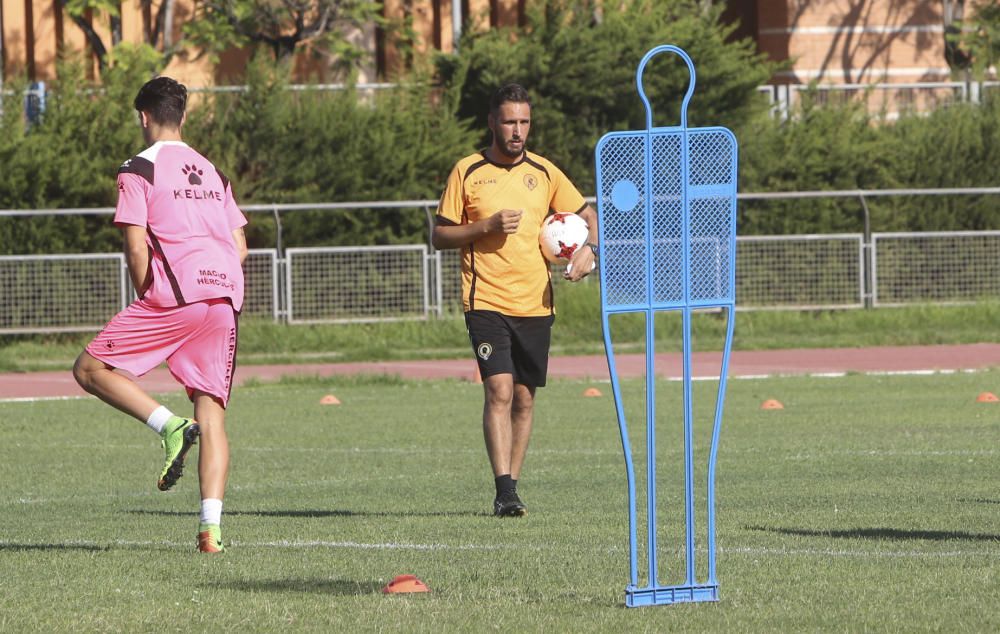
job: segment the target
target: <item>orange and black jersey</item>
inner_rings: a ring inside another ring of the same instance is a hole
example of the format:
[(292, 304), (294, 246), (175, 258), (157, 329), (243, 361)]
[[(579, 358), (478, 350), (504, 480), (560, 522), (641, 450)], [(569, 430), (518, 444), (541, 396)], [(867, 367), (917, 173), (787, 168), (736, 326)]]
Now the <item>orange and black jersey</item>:
[(551, 314), (553, 310), (549, 267), (539, 248), (538, 239), (542, 223), (549, 212), (580, 212), (586, 207), (585, 199), (559, 168), (545, 158), (526, 151), (521, 160), (513, 165), (496, 164), (487, 159), (484, 151), (460, 159), (451, 172), (437, 212), (437, 223), (442, 224), (469, 224), (491, 216), (503, 209), (523, 210), (517, 233), (488, 235), (462, 248), (463, 310), (491, 310), (512, 316), (538, 316)]

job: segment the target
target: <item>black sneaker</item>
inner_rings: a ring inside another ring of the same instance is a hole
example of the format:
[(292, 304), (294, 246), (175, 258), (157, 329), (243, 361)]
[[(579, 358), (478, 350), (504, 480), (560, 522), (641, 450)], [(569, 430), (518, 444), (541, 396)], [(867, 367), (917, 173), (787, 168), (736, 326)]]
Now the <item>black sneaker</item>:
[(498, 517), (518, 517), (526, 515), (527, 511), (525, 506), (517, 495), (516, 490), (510, 490), (497, 496), (494, 501), (494, 515)]

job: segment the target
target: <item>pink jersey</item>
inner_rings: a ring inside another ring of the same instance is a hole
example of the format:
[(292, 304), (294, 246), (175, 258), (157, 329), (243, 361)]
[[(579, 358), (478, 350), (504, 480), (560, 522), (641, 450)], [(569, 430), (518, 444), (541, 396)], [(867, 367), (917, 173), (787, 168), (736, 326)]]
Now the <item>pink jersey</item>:
[(209, 161), (184, 143), (177, 141), (160, 141), (124, 163), (117, 173), (119, 196), (114, 220), (117, 225), (135, 225), (146, 227), (146, 241), (151, 249), (152, 283), (142, 297), (149, 305), (165, 307), (183, 306), (198, 301), (221, 298), (229, 299), (236, 311), (241, 310), (244, 296), (244, 276), (232, 232), (248, 223), (236, 204), (228, 179)]

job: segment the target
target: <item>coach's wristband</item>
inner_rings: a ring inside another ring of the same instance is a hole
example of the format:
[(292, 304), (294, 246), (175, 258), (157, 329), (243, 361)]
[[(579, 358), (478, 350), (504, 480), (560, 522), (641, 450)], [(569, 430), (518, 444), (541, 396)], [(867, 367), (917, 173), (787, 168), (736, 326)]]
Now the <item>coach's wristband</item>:
[(594, 243), (586, 243), (586, 247), (587, 245), (591, 250), (594, 256), (597, 257), (598, 255), (598, 245)]

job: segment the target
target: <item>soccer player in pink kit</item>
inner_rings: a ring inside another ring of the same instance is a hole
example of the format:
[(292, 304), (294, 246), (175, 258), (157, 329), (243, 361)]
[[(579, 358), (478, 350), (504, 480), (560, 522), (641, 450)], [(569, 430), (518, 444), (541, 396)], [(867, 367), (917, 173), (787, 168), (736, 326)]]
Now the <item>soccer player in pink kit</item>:
[[(157, 483), (160, 490), (170, 490), (182, 473), (184, 458), (200, 436), (202, 444), (198, 465), (202, 500), (198, 544), (200, 552), (222, 552), (220, 525), (223, 499), (229, 467), (229, 449), (224, 424), (234, 368), (237, 339), (237, 316), (243, 305), (244, 289), (242, 263), (248, 253), (243, 228), (248, 221), (235, 203), (229, 181), (215, 166), (181, 140), (181, 128), (185, 119), (187, 89), (169, 77), (159, 77), (144, 84), (133, 101), (148, 148), (124, 163), (117, 173), (119, 195), (114, 222), (123, 229), (125, 258), (138, 299), (115, 316), (78, 357), (73, 370), (77, 382), (88, 392), (141, 421), (160, 434), (166, 460)], [(165, 361), (172, 375), (185, 387), (194, 407), (194, 419), (178, 417), (151, 397), (130, 378), (113, 370), (121, 369), (139, 377)]]

